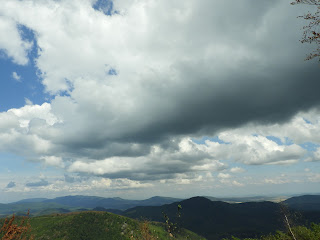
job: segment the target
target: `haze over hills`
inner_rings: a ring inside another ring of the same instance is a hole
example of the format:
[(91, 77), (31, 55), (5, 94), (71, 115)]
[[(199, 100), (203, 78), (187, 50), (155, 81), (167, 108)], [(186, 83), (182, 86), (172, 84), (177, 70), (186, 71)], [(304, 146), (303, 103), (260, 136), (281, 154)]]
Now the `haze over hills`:
[(208, 196), (202, 196), (212, 201), (221, 201), (231, 203), (251, 202), (272, 201), (270, 202), (279, 202), (289, 198), (288, 196), (259, 196), (241, 197), (220, 197), (220, 198)]
[(25, 214), (30, 208), (31, 215), (42, 215), (52, 213), (64, 213), (74, 211), (81, 211), (90, 210), (98, 207), (106, 209), (109, 209), (109, 211), (117, 213), (121, 210), (125, 210), (137, 206), (157, 206), (172, 203), (183, 199), (164, 197), (156, 196), (148, 199), (142, 200), (131, 200), (119, 198), (118, 197), (112, 198), (107, 198), (92, 196), (84, 196), (78, 195), (76, 196), (69, 196), (59, 197), (52, 199), (40, 198), (24, 199), (17, 202), (6, 204), (0, 204), (0, 216), (5, 216), (9, 215), (13, 213), (20, 214)]
[[(174, 202), (184, 200), (183, 198), (175, 198), (171, 197), (155, 196), (147, 199), (141, 200), (137, 200), (125, 199), (118, 197), (107, 198), (103, 197), (96, 196), (76, 195), (72, 195), (68, 196), (57, 197), (52, 199), (46, 198), (32, 198), (24, 199), (8, 204), (32, 203), (41, 202), (54, 203), (76, 207), (88, 207), (88, 208), (100, 206), (102, 207), (105, 206), (109, 208), (126, 209), (126, 205), (143, 206), (147, 206), (160, 205)], [(201, 196), (214, 201), (220, 201), (232, 203), (243, 202), (275, 201), (284, 200), (290, 198), (287, 196), (271, 196), (273, 197), (265, 196), (236, 197), (223, 197)]]
[[(32, 213), (36, 215), (43, 214), (47, 212), (61, 212), (90, 210), (91, 209), (98, 208), (117, 213), (127, 209), (139, 206), (159, 206), (176, 202), (181, 201), (184, 199), (157, 196), (142, 200), (135, 200), (123, 199), (118, 197), (108, 198), (93, 196), (87, 196), (77, 195), (75, 196), (65, 196), (52, 199), (42, 198), (37, 198), (25, 199), (15, 202), (7, 204), (0, 204), (0, 215), (24, 212), (30, 209)], [(305, 195), (296, 197), (289, 198), (282, 202), (290, 207), (299, 210), (320, 210), (320, 195)], [(268, 197), (264, 196), (246, 197), (219, 198), (206, 196), (206, 198), (212, 201), (218, 201), (231, 203), (248, 202), (256, 202), (271, 201), (278, 202), (279, 197)], [(285, 200), (285, 197), (280, 198)]]
[(102, 207), (112, 209), (116, 209), (123, 210), (137, 206), (156, 206), (176, 202), (182, 199), (165, 197), (156, 196), (148, 199), (142, 200), (133, 200), (123, 199), (118, 197), (112, 198), (107, 198), (91, 196), (83, 196), (79, 195), (77, 196), (68, 196), (51, 199), (44, 200), (43, 203), (55, 203), (69, 206), (74, 207), (80, 207), (87, 208)]

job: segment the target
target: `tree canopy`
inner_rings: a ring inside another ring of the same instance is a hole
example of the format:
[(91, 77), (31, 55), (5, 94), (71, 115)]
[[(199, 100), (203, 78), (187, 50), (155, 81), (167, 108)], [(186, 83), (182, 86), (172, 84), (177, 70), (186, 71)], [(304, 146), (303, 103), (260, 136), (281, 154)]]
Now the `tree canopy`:
[(310, 13), (310, 12), (304, 15), (298, 17), (304, 18), (304, 19), (309, 21), (309, 24), (303, 27), (304, 30), (302, 38), (300, 41), (303, 43), (316, 43), (318, 48), (307, 56), (306, 60), (309, 60), (318, 57), (320, 62), (320, 33), (319, 29), (320, 25), (320, 0), (297, 0), (295, 1), (291, 3), (292, 5), (299, 4), (305, 4), (312, 5), (316, 6), (317, 9), (315, 13)]

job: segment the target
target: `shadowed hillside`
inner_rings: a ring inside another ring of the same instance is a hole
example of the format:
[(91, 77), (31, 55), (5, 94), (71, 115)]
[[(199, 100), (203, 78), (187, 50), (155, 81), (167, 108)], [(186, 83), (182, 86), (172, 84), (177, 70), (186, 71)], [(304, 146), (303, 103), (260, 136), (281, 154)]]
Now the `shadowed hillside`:
[[(123, 215), (130, 217), (139, 219), (139, 218), (159, 221), (163, 221), (163, 212), (169, 215), (170, 219), (181, 222), (181, 226), (185, 228), (202, 235), (209, 239), (220, 239), (234, 235), (242, 238), (247, 237), (257, 237), (278, 230), (284, 230), (283, 216), (280, 204), (269, 202), (252, 202), (236, 204), (231, 204), (219, 201), (211, 201), (202, 197), (195, 197), (190, 199), (175, 203), (158, 207), (137, 207), (124, 211)], [(176, 219), (175, 214), (180, 203), (182, 207), (181, 219)], [(320, 220), (320, 215), (318, 215), (318, 220)]]
[(291, 208), (298, 209), (296, 210), (315, 211), (320, 211), (320, 195), (305, 195), (303, 196), (293, 197), (286, 200), (283, 202)]

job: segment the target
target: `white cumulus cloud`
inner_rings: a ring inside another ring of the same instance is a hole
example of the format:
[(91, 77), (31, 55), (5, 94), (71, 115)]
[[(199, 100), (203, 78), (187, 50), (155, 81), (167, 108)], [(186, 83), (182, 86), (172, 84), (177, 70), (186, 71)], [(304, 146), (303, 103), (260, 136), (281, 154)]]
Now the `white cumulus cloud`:
[(19, 75), (15, 72), (13, 72), (12, 75), (13, 79), (17, 81), (17, 82), (21, 82), (21, 76)]
[[(28, 56), (28, 52), (32, 48), (33, 44), (32, 42), (29, 42), (22, 39), (18, 29), (17, 23), (11, 17), (0, 14), (0, 32), (1, 36), (0, 43), (0, 50), (3, 50), (8, 57), (12, 59), (14, 63), (21, 65), (26, 65), (29, 61)], [(13, 71), (13, 77), (15, 80), (20, 81), (20, 77)]]

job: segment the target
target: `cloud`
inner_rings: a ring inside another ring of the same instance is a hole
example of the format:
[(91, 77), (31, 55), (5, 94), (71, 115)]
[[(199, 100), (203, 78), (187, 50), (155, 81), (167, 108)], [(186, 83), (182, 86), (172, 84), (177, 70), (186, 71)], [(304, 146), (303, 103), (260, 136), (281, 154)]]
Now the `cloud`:
[(227, 173), (219, 173), (218, 176), (218, 178), (225, 179), (227, 179), (231, 177), (231, 175)]
[(310, 156), (304, 160), (307, 162), (319, 162), (320, 160), (320, 150), (319, 147), (316, 151), (311, 153), (311, 156)]
[(65, 182), (72, 183), (76, 182), (75, 181), (75, 178), (66, 174), (64, 174)]
[(64, 166), (64, 165), (63, 161), (61, 157), (51, 156), (43, 156), (39, 159), (42, 160), (45, 164), (45, 165), (58, 167), (63, 168)]
[(21, 82), (21, 76), (20, 76), (15, 72), (12, 73), (12, 78), (18, 82)]
[[(281, 1), (263, 1), (245, 0), (241, 2), (204, 0), (176, 1), (115, 1), (113, 9), (119, 13), (108, 17), (100, 11), (107, 11), (100, 7), (93, 8), (94, 1), (21, 1), (13, 0), (4, 2), (0, 7), (2, 29), (10, 29), (12, 47), (6, 39), (0, 45), (18, 64), (28, 64), (27, 53), (33, 44), (21, 40), (16, 24), (22, 24), (35, 32), (35, 38), (39, 51), (35, 61), (45, 91), (52, 95), (52, 101), (39, 105), (27, 105), (19, 109), (12, 109), (0, 114), (0, 150), (14, 153), (45, 164), (65, 168), (70, 172), (99, 176), (108, 179), (127, 179), (131, 181), (177, 179), (182, 183), (187, 183), (209, 172), (218, 172), (228, 168), (227, 161), (233, 161), (249, 165), (298, 163), (307, 152), (297, 144), (308, 139), (319, 142), (318, 106), (320, 101), (317, 63), (303, 61), (306, 48), (299, 44), (300, 34), (298, 30), (301, 24), (296, 18), (300, 11)], [(202, 145), (193, 143), (191, 137), (219, 136), (225, 143), (209, 141)], [(289, 137), (295, 141), (293, 145), (280, 145), (266, 137), (272, 135), (283, 139)], [(301, 119), (305, 116), (314, 124), (308, 124)], [(241, 172), (240, 168), (231, 168), (232, 173)], [(118, 74), (108, 74), (115, 68)], [(223, 13), (228, 9), (228, 17)]]
[(27, 105), (19, 109), (11, 109), (6, 112), (0, 113), (0, 151), (9, 152), (29, 158), (34, 158), (36, 157), (40, 159), (43, 155), (51, 155), (47, 153), (53, 150), (53, 146), (52, 139), (47, 139), (53, 131), (48, 128), (59, 121), (51, 112), (51, 105), (47, 103), (40, 105)]
[(33, 103), (30, 99), (26, 98), (25, 99), (25, 104), (28, 105), (33, 105)]
[[(291, 27), (295, 11), (284, 11), (279, 17), (277, 12), (289, 6), (272, 1), (266, 4), (249, 1), (240, 4), (228, 2), (221, 4), (210, 1), (204, 1), (200, 4), (194, 1), (187, 3), (181, 0), (171, 8), (166, 17), (156, 14), (158, 10), (167, 6), (167, 2), (132, 4), (115, 3), (115, 9), (126, 8), (126, 14), (118, 14), (110, 17), (97, 13), (84, 1), (79, 4), (70, 3), (66, 1), (52, 2), (48, 5), (41, 2), (32, 5), (24, 2), (13, 1), (5, 4), (6, 13), (27, 22), (29, 27), (40, 33), (38, 41), (42, 51), (37, 63), (44, 76), (43, 83), (49, 92), (70, 91), (72, 98), (76, 100), (77, 117), (83, 119), (83, 114), (89, 111), (91, 116), (99, 116), (107, 126), (108, 132), (99, 134), (104, 141), (117, 137), (123, 139), (134, 138), (138, 141), (169, 135), (192, 133), (208, 128), (213, 131), (225, 127), (237, 126), (250, 121), (267, 121), (274, 122), (286, 120), (300, 109), (301, 97), (307, 91), (309, 98), (304, 98), (305, 106), (311, 106), (316, 103), (317, 93), (313, 90), (316, 83), (316, 66), (300, 64), (298, 51), (289, 51), (294, 44), (287, 44), (287, 37), (299, 37), (298, 33), (289, 32), (287, 36), (279, 37), (277, 46), (281, 46), (283, 52), (292, 54), (285, 59), (279, 55), (278, 49), (266, 50), (272, 36), (281, 36), (282, 28), (275, 27), (284, 23)], [(221, 24), (219, 12), (227, 8), (232, 14)], [(120, 71), (116, 77), (105, 74), (113, 64)], [(295, 60), (292, 64), (298, 66), (292, 71), (287, 68), (283, 61), (288, 61), (289, 57)], [(286, 73), (291, 85), (284, 81), (280, 81)], [(101, 129), (102, 123), (95, 119), (96, 127)], [(310, 68), (309, 73), (305, 71), (301, 72), (300, 68)], [(304, 78), (309, 78), (310, 84), (304, 84)], [(269, 64), (274, 58), (279, 64)], [(54, 24), (49, 30), (46, 23)], [(89, 38), (85, 37), (88, 31), (92, 33)], [(276, 92), (272, 90), (275, 85), (279, 86)], [(281, 22), (276, 25), (271, 24), (276, 20)], [(34, 13), (31, 18), (25, 12)], [(129, 29), (143, 29), (138, 32)], [(272, 98), (264, 97), (272, 93)], [(205, 10), (215, 8), (214, 12)], [(110, 121), (113, 119), (121, 119), (121, 121)], [(47, 18), (39, 19), (43, 14)], [(82, 130), (80, 134), (88, 135)], [(66, 97), (65, 102), (72, 100)], [(66, 15), (69, 21), (64, 21)], [(254, 24), (250, 18), (255, 18)], [(238, 37), (234, 39), (235, 31)], [(125, 53), (122, 49), (129, 49)], [(213, 24), (203, 24), (209, 22)]]
[(202, 175), (192, 174), (188, 174), (182, 173), (184, 174), (177, 174), (171, 179), (164, 179), (160, 181), (163, 184), (172, 184), (185, 185), (189, 185), (194, 183), (201, 182), (207, 180), (213, 180), (211, 174), (210, 176), (208, 175), (204, 177)]
[(246, 171), (245, 169), (238, 167), (233, 167), (235, 168), (231, 168), (230, 171), (232, 173), (242, 173)]
[(16, 183), (12, 181), (8, 183), (6, 187), (7, 188), (14, 188), (16, 185)]
[[(10, 58), (11, 58), (14, 63), (21, 65), (25, 65), (29, 62), (28, 57), (28, 53), (32, 47), (33, 43), (22, 39), (18, 29), (18, 23), (14, 21), (11, 17), (0, 14), (0, 34), (3, 36), (0, 40), (0, 49)], [(13, 72), (13, 78), (18, 81), (20, 81), (20, 77), (17, 73)]]
[(312, 173), (314, 174), (310, 174), (310, 176), (308, 178), (309, 181), (314, 182), (320, 182), (320, 174), (316, 173)]
[(138, 156), (126, 157), (111, 157), (101, 160), (88, 159), (84, 158), (79, 158), (68, 166), (68, 171), (72, 172), (89, 173), (110, 178), (128, 178), (138, 180), (150, 180), (169, 179), (176, 178), (176, 174), (212, 171), (220, 171), (227, 168), (226, 164), (220, 162), (201, 149), (187, 137), (178, 142), (176, 148), (169, 149), (154, 145), (148, 155), (137, 157)]
[(97, 180), (99, 181), (95, 180), (92, 181), (92, 185), (98, 187), (105, 187), (116, 190), (117, 189), (132, 189), (143, 188), (152, 187), (153, 185), (149, 183), (141, 183), (140, 181), (136, 181), (124, 178), (125, 179), (114, 179), (114, 180), (102, 178), (103, 179)]
[(219, 182), (226, 186), (242, 187), (246, 185), (245, 184), (238, 181), (239, 180), (234, 180), (232, 175), (228, 173), (224, 173), (222, 172), (220, 173), (219, 173), (217, 177), (219, 178)]
[(30, 182), (25, 184), (26, 187), (39, 187), (48, 186), (49, 184), (49, 182), (43, 179), (39, 180), (41, 181), (34, 182)]
[(246, 186), (244, 184), (239, 182), (235, 180), (233, 182), (232, 180), (232, 185), (239, 187), (241, 187)]
[(286, 179), (278, 177), (277, 178), (271, 179), (267, 178), (265, 179), (265, 183), (270, 184), (283, 184), (291, 182), (289, 179)]
[(273, 136), (278, 138), (284, 143), (289, 140), (298, 144), (302, 144), (308, 142), (316, 144), (320, 144), (319, 132), (320, 130), (320, 120), (319, 118), (320, 110), (319, 106), (307, 110), (298, 112), (294, 117), (287, 121), (282, 123), (268, 124), (263, 125), (255, 124), (249, 124), (245, 127), (240, 129), (241, 133), (250, 132), (255, 132), (255, 133), (267, 136)]
[(235, 161), (240, 162), (251, 165), (270, 164), (282, 164), (296, 162), (300, 160), (306, 153), (306, 150), (299, 146), (294, 144), (288, 146), (284, 145), (279, 145), (273, 141), (264, 136), (248, 135), (239, 134), (239, 135), (232, 131), (226, 131), (218, 135), (220, 139), (226, 142), (230, 142), (231, 144), (227, 144), (223, 147), (226, 149), (232, 149), (232, 152), (227, 153), (228, 157)]

